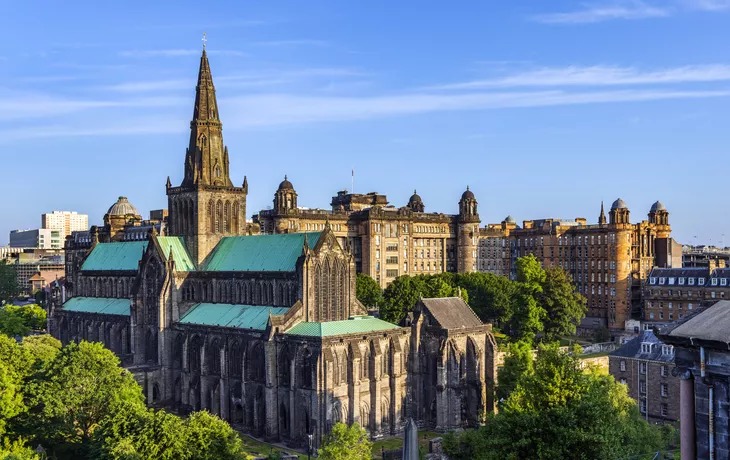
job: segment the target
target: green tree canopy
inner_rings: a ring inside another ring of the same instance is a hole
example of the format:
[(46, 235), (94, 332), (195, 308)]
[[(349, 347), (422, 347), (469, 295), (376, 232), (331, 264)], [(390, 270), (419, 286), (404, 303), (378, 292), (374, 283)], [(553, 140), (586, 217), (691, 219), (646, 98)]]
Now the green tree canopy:
[(490, 417), (485, 426), (464, 436), (452, 435), (446, 438), (445, 447), (448, 454), (454, 459), (521, 459), (525, 458), (546, 459), (613, 459), (656, 451), (663, 447), (660, 429), (648, 424), (640, 415), (634, 401), (627, 396), (625, 386), (617, 383), (611, 376), (600, 374), (594, 370), (582, 371), (579, 358), (574, 354), (560, 351), (556, 344), (540, 347), (532, 368), (524, 372), (518, 380), (516, 388), (502, 406), (500, 413)]
[(122, 368), (116, 355), (98, 343), (82, 342), (78, 344), (71, 343), (58, 352), (50, 362), (30, 379), (26, 387), (28, 404), (32, 407), (28, 414), (29, 418), (24, 425), (34, 427), (33, 434), (45, 446), (49, 446), (57, 452), (76, 452), (81, 455), (87, 448), (93, 431), (104, 418), (116, 412), (122, 403), (144, 407), (144, 401), (141, 389), (130, 372)]
[(505, 358), (503, 367), (500, 370), (496, 395), (498, 401), (502, 401), (506, 400), (516, 387), (519, 380), (525, 373), (531, 371), (533, 366), (533, 359), (531, 343), (527, 341), (514, 342), (509, 345), (508, 352)]
[(7, 305), (0, 307), (0, 333), (12, 336), (23, 336), (28, 334), (32, 330), (41, 330), (46, 328), (46, 311), (38, 305), (33, 304), (23, 306)]
[(0, 260), (0, 304), (11, 302), (18, 294), (20, 290), (17, 280), (17, 276), (15, 267), (9, 264), (4, 260)]
[(375, 280), (371, 277), (365, 274), (359, 273), (356, 278), (356, 298), (367, 307), (383, 306), (383, 291)]
[(372, 457), (372, 444), (369, 440), (367, 433), (357, 422), (349, 427), (343, 423), (337, 423), (333, 427), (331, 432), (326, 435), (318, 452), (318, 457), (322, 460), (370, 460)]
[(540, 296), (540, 302), (546, 313), (544, 328), (545, 340), (550, 341), (558, 340), (562, 336), (575, 334), (577, 326), (582, 318), (584, 318), (587, 310), (586, 298), (576, 291), (575, 287), (567, 272), (557, 267), (551, 267), (545, 270), (546, 277), (542, 284), (542, 292)]

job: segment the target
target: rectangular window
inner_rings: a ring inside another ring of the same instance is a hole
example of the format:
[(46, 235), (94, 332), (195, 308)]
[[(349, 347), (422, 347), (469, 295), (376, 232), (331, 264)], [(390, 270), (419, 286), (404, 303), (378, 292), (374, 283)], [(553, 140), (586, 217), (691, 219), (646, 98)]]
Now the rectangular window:
[(627, 384), (627, 380), (625, 378), (621, 378), (619, 381), (619, 383), (626, 385)]
[(647, 363), (645, 362), (641, 362), (640, 365), (640, 373), (642, 374), (646, 374), (647, 370)]
[(660, 393), (662, 397), (667, 397), (668, 395), (668, 386), (666, 383), (662, 383), (660, 389)]
[(645, 414), (647, 409), (646, 399), (641, 399), (640, 402), (640, 412), (643, 414)]
[(626, 362), (625, 360), (621, 360), (620, 363), (620, 369), (622, 372), (626, 371)]
[(662, 377), (666, 377), (667, 375), (667, 367), (664, 365), (662, 365), (661, 368), (661, 375)]
[(394, 278), (398, 276), (398, 270), (396, 269), (390, 269), (386, 270), (386, 276), (390, 278)]
[(646, 382), (642, 381), (639, 386), (640, 388), (640, 393), (644, 394), (645, 392), (646, 394), (647, 386)]
[(661, 416), (664, 417), (668, 417), (668, 404), (662, 404), (661, 407)]

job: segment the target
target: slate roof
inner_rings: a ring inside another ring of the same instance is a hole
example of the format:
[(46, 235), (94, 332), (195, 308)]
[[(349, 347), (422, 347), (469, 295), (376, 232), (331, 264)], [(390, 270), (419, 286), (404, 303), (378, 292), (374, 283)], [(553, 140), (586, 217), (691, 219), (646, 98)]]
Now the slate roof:
[(205, 263), (203, 270), (208, 271), (214, 271), (291, 272), (296, 270), (296, 262), (302, 254), (305, 238), (311, 248), (319, 241), (322, 232), (313, 232), (311, 233), (301, 233), (223, 237)]
[(458, 297), (450, 297), (448, 298), (443, 298), (421, 299), (420, 302), (438, 324), (438, 326), (444, 329), (454, 329), (478, 327), (483, 325), (477, 316), (465, 301)]
[(65, 311), (100, 314), (117, 315), (130, 316), (130, 299), (91, 297), (73, 297), (66, 302), (62, 308)]
[(692, 316), (667, 333), (665, 337), (672, 338), (687, 339), (691, 342), (694, 340), (714, 341), (726, 344), (730, 344), (730, 301), (723, 300)]
[(362, 334), (377, 331), (390, 330), (399, 328), (399, 326), (371, 316), (354, 316), (347, 320), (326, 322), (303, 322), (296, 325), (284, 333), (288, 335), (294, 335), (316, 337), (327, 337), (354, 334)]
[(285, 307), (259, 306), (228, 304), (199, 303), (192, 306), (178, 322), (182, 324), (190, 324), (208, 326), (226, 327), (246, 329), (265, 330), (268, 321), (269, 315), (284, 315), (289, 309)]
[[(654, 334), (652, 330), (645, 330), (638, 336), (634, 338), (616, 350), (610, 353), (610, 357), (621, 357), (653, 361), (668, 362), (674, 362), (674, 354), (663, 354), (663, 344)], [(642, 343), (647, 343), (651, 344), (651, 352), (647, 353), (642, 351)]]
[(677, 277), (675, 278), (683, 277), (687, 278), (692, 277), (707, 277), (708, 273), (707, 268), (697, 267), (690, 267), (688, 268), (653, 268), (650, 273), (649, 277)]
[(195, 266), (185, 246), (183, 237), (175, 236), (169, 236), (167, 237), (161, 236), (157, 238), (162, 251), (163, 255), (167, 260), (171, 251), (174, 259), (176, 270), (183, 272), (195, 271)]
[(81, 268), (82, 271), (136, 271), (141, 258), (148, 245), (148, 241), (135, 241), (133, 242), (124, 242), (102, 243), (97, 244), (84, 262)]

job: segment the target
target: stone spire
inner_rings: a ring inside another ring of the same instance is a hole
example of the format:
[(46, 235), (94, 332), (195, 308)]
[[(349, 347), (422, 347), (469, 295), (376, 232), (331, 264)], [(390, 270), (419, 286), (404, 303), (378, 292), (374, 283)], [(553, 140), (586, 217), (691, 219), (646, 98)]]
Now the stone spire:
[(222, 125), (219, 116), (214, 84), (206, 51), (204, 49), (201, 55), (193, 117), (190, 125), (191, 131), (189, 145), (186, 153), (185, 170), (185, 175), (182, 185), (187, 186), (200, 185), (233, 186), (229, 176), (229, 161), (227, 147), (223, 144)]
[(607, 221), (606, 218), (604, 211), (604, 204), (602, 200), (601, 205), (601, 207), (598, 223), (602, 225), (605, 225)]

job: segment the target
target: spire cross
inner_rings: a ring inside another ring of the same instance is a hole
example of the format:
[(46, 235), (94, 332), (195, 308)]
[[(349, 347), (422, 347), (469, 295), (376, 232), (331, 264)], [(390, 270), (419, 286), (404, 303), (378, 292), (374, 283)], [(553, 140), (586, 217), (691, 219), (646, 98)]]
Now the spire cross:
[(201, 40), (203, 43), (203, 48), (205, 51), (207, 42), (206, 34), (207, 36), (206, 32), (203, 32), (203, 36)]

